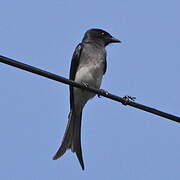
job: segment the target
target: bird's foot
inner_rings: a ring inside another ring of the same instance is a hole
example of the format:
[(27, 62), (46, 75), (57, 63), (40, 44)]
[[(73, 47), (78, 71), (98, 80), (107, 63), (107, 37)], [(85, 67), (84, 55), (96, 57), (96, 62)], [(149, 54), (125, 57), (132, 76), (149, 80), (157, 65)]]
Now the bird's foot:
[(84, 82), (81, 82), (82, 85), (86, 87), (89, 87), (88, 83)]
[[(86, 87), (89, 87), (88, 83), (82, 81), (81, 83), (84, 87), (88, 88)], [(84, 89), (80, 89), (84, 92), (86, 90)]]
[[(101, 92), (107, 95), (109, 94), (108, 91), (101, 89), (99, 89)], [(98, 98), (101, 98), (101, 95), (98, 94), (98, 96), (97, 94)]]
[(123, 99), (126, 101), (122, 103), (124, 105), (128, 105), (126, 104), (130, 101), (135, 101), (136, 97), (134, 97), (126, 95), (125, 97), (124, 95)]

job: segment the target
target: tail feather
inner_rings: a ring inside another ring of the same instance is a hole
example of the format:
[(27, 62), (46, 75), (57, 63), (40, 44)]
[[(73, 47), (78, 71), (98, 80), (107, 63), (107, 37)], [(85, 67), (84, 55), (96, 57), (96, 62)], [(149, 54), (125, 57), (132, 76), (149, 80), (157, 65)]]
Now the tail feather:
[(68, 120), (69, 118), (68, 122), (65, 132), (62, 143), (60, 147), (56, 153), (53, 157), (53, 160), (55, 160), (59, 158), (65, 153), (67, 149), (71, 148), (73, 133), (73, 124), (74, 122), (71, 117), (72, 115), (71, 111), (69, 114)]
[(81, 142), (81, 123), (82, 113), (81, 111), (78, 115), (71, 111), (68, 118), (69, 118), (68, 122), (61, 146), (60, 147), (56, 153), (53, 158), (53, 160), (55, 160), (59, 158), (65, 153), (67, 149), (71, 149), (72, 152), (75, 152), (83, 170), (84, 170), (84, 165), (82, 153)]
[(73, 136), (73, 140), (71, 150), (74, 152), (76, 152), (76, 155), (78, 159), (80, 164), (81, 164), (82, 169), (84, 170), (84, 165), (82, 153), (81, 142), (81, 124), (82, 114), (82, 110), (77, 118), (76, 116), (76, 123), (74, 123)]

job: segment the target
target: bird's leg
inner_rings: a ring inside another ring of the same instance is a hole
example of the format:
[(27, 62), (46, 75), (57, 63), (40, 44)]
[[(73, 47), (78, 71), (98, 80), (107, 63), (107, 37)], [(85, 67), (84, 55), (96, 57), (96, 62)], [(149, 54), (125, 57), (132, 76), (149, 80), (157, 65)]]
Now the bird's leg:
[(134, 97), (126, 95), (125, 97), (124, 95), (123, 99), (126, 101), (121, 104), (126, 105), (127, 105), (127, 102), (131, 101), (135, 101), (136, 97)]
[[(107, 91), (103, 89), (99, 89), (101, 92), (106, 94), (107, 96), (109, 94), (108, 91)], [(98, 98), (101, 98), (101, 95), (98, 94), (98, 96), (97, 94)]]

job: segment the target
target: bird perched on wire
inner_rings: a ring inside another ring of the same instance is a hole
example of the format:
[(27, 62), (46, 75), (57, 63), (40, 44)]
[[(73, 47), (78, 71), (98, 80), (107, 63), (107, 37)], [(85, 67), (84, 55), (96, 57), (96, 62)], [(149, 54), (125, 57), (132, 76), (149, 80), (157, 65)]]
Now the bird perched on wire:
[[(69, 78), (79, 83), (83, 83), (86, 87), (87, 86), (99, 89), (101, 84), (102, 78), (106, 71), (107, 67), (106, 56), (106, 52), (105, 48), (108, 44), (122, 42), (115, 38), (107, 32), (101, 29), (89, 29), (85, 34), (82, 41), (76, 48), (73, 55), (70, 69), (70, 73)], [(70, 112), (68, 118), (68, 122), (64, 136), (60, 147), (52, 159), (55, 160), (59, 158), (65, 153), (67, 149), (71, 149), (72, 152), (75, 152), (82, 168), (84, 171), (84, 165), (82, 153), (81, 142), (81, 126), (82, 112), (85, 105), (89, 99), (94, 98), (95, 94), (82, 89), (70, 86)]]

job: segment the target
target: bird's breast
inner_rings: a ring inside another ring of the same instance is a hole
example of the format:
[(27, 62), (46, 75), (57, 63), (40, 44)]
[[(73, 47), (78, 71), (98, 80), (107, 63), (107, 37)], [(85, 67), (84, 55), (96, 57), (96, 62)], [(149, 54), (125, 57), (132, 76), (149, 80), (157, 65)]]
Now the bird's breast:
[(90, 61), (90, 62), (85, 65), (84, 65), (80, 67), (79, 68), (77, 72), (75, 77), (75, 81), (80, 83), (83, 82), (87, 83), (90, 87), (99, 88), (100, 88), (101, 83), (103, 75), (103, 70), (104, 66), (103, 61), (95, 62), (97, 61)]

